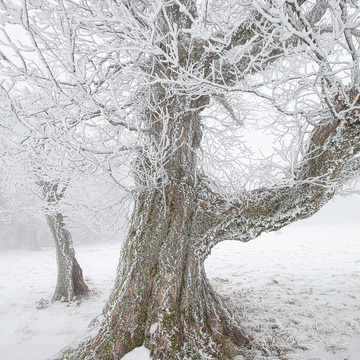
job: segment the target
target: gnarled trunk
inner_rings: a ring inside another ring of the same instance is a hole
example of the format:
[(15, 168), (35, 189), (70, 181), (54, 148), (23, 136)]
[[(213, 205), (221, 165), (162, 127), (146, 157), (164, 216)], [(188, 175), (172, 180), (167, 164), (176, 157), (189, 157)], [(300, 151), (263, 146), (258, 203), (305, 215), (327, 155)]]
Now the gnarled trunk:
[(56, 249), (57, 267), (58, 272), (57, 277), (57, 282), (53, 299), (53, 301), (71, 301), (76, 296), (83, 295), (88, 292), (88, 288), (83, 278), (82, 270), (75, 257), (75, 253), (70, 232), (66, 229), (62, 214), (58, 213), (54, 215), (46, 215), (47, 222), (54, 240)]
[(150, 349), (153, 359), (229, 359), (240, 353), (242, 348), (249, 343), (249, 339), (226, 308), (221, 299), (213, 290), (207, 279), (204, 268), (204, 262), (209, 250), (201, 247), (193, 230), (193, 214), (196, 195), (194, 189), (189, 185), (167, 186), (164, 195), (156, 191), (148, 191), (141, 193), (136, 202), (130, 230), (122, 252), (115, 288), (106, 310), (105, 320), (98, 335), (87, 346), (67, 355), (69, 359), (83, 359), (91, 354), (91, 359), (119, 359), (134, 348), (143, 344)]

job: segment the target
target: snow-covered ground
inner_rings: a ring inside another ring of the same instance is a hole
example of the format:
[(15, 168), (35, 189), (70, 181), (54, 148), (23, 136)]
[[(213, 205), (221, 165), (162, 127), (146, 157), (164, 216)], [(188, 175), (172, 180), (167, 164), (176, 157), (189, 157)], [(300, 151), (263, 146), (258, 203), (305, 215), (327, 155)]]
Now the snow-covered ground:
[[(286, 359), (282, 356), (287, 353), (287, 359), (324, 360), (360, 360), (360, 225), (328, 225), (306, 226), (300, 223), (288, 227), (276, 233), (266, 234), (249, 243), (225, 242), (216, 247), (206, 263), (208, 274), (216, 290), (224, 295), (237, 314), (243, 318), (243, 324), (251, 335), (269, 348), (269, 359)], [(120, 246), (116, 244), (99, 243), (93, 245), (77, 246), (77, 255), (92, 293), (91, 297), (69, 305), (62, 303), (48, 303), (53, 293), (56, 275), (54, 249), (44, 249), (38, 252), (22, 251), (10, 251), (0, 252), (0, 360), (46, 360), (74, 341), (79, 341), (93, 319), (99, 314), (111, 290), (117, 264)], [(126, 360), (143, 360), (148, 356), (145, 348), (138, 348)], [(254, 351), (254, 359), (259, 360), (264, 357)]]
[[(218, 292), (222, 293), (236, 310), (237, 314), (242, 317), (243, 325), (254, 338), (272, 350), (271, 359), (342, 360), (360, 360), (360, 225), (324, 226), (311, 227), (292, 226), (275, 233), (267, 234), (252, 242), (245, 244), (235, 244), (231, 242), (221, 243), (215, 250), (207, 265), (208, 274)], [(255, 360), (264, 359), (259, 354), (254, 356)]]

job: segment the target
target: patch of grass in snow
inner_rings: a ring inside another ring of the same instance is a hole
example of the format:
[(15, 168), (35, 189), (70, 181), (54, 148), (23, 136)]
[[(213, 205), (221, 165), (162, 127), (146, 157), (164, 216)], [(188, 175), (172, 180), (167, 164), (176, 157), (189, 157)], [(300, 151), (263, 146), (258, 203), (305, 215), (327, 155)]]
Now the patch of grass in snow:
[[(317, 310), (309, 308), (301, 310), (301, 304), (295, 305), (291, 298), (287, 300), (277, 298), (278, 302), (271, 302), (271, 294), (264, 289), (263, 294), (259, 294), (259, 289), (246, 288), (226, 293), (224, 299), (234, 311), (235, 316), (241, 319), (241, 323), (247, 333), (255, 339), (257, 348), (265, 349), (267, 356), (248, 352), (246, 359), (263, 359), (274, 360), (311, 359), (294, 354), (309, 351), (318, 347), (320, 343), (324, 350), (333, 354), (347, 350), (346, 336), (353, 334), (359, 334), (360, 328), (359, 318), (352, 320), (344, 320), (344, 328), (341, 332), (331, 320), (324, 320)], [(226, 282), (215, 280), (212, 285), (221, 293), (225, 291), (221, 287), (226, 286)]]

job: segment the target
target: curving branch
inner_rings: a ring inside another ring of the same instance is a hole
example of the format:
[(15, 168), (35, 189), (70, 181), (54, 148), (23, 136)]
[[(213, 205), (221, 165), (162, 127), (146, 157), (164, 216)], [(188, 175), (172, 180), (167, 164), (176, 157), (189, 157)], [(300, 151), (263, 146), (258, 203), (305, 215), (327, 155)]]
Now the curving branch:
[(360, 161), (357, 156), (360, 152), (360, 122), (359, 111), (360, 99), (352, 90), (349, 97), (355, 101), (352, 107), (345, 110), (347, 106), (345, 101), (338, 101), (336, 108), (341, 117), (322, 127), (314, 128), (309, 143), (308, 149), (296, 173), (296, 177), (291, 184), (281, 183), (271, 188), (264, 188), (242, 193), (238, 198), (238, 203), (230, 203), (219, 195), (211, 190), (204, 181), (199, 187), (199, 197), (193, 213), (200, 227), (194, 231), (200, 239), (203, 246), (199, 249), (199, 253), (207, 254), (213, 246), (222, 241), (231, 239), (243, 241), (248, 241), (257, 237), (263, 232), (275, 231), (297, 220), (308, 218), (315, 213), (333, 197), (338, 187), (351, 178), (355, 170), (358, 174)]

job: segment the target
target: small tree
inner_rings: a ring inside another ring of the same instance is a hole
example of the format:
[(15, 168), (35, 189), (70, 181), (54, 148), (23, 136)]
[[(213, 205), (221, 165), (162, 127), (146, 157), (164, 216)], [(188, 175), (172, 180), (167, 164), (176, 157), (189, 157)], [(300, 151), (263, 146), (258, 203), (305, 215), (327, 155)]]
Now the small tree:
[[(20, 190), (30, 193), (32, 198), (36, 197), (41, 199), (30, 206), (33, 211), (37, 206), (41, 207), (53, 239), (56, 250), (57, 268), (57, 281), (53, 301), (72, 301), (75, 296), (87, 294), (89, 290), (84, 280), (82, 270), (76, 258), (71, 235), (67, 227), (62, 213), (64, 209), (61, 203), (70, 181), (69, 176), (74, 171), (69, 171), (69, 162), (64, 154), (64, 149), (51, 141), (50, 136), (45, 133), (48, 131), (46, 122), (40, 120), (37, 128), (31, 127), (31, 115), (27, 114), (29, 118), (27, 122), (23, 122), (16, 115), (16, 111), (11, 108), (10, 99), (8, 96), (2, 105), (4, 125), (1, 129), (2, 141), (2, 150), (1, 157), (8, 169), (8, 176), (3, 183), (13, 181), (17, 184), (6, 185), (14, 195)], [(36, 229), (33, 225), (27, 229), (30, 237), (36, 237)], [(28, 240), (34, 242), (33, 238)], [(36, 246), (36, 239), (33, 246)]]
[[(74, 144), (67, 142), (64, 138), (60, 124), (62, 120), (51, 116), (45, 111), (38, 111), (39, 104), (35, 99), (42, 99), (42, 105), (47, 107), (47, 103), (55, 100), (49, 94), (43, 91), (29, 91), (23, 83), (21, 90), (16, 89), (14, 97), (22, 104), (12, 104), (10, 93), (5, 87), (13, 88), (14, 82), (10, 81), (3, 84), (3, 89), (4, 100), (1, 107), (3, 112), (4, 126), (0, 129), (2, 149), (1, 156), (6, 170), (3, 174), (4, 180), (1, 187), (7, 187), (8, 197), (22, 191), (27, 192), (29, 196), (38, 200), (27, 205), (30, 211), (42, 211), (55, 244), (58, 270), (57, 283), (53, 300), (71, 301), (74, 297), (88, 293), (88, 288), (85, 283), (81, 269), (76, 258), (71, 235), (69, 231), (69, 221), (65, 221), (65, 216), (81, 223), (90, 229), (109, 228), (115, 225), (117, 218), (110, 221), (104, 225), (104, 212), (111, 213), (111, 208), (116, 207), (119, 199), (111, 200), (113, 196), (119, 196), (118, 192), (113, 192), (114, 185), (109, 183), (109, 174), (100, 169), (98, 164), (91, 160), (91, 156), (85, 157), (74, 149)], [(99, 186), (110, 195), (99, 194)], [(88, 186), (92, 187), (90, 191), (86, 190)]]
[[(248, 241), (267, 231), (273, 231), (297, 220), (313, 215), (358, 171), (359, 135), (359, 46), (355, 40), (359, 37), (359, 9), (354, 2), (341, 0), (306, 0), (237, 2), (233, 1), (192, 0), (72, 1), (59, 0), (40, 5), (35, 1), (24, 1), (21, 8), (3, 1), (8, 23), (21, 25), (31, 40), (30, 50), (37, 54), (36, 62), (27, 55), (29, 47), (16, 44), (8, 36), (7, 43), (17, 56), (18, 62), (3, 54), (8, 79), (17, 74), (27, 83), (52, 93), (50, 105), (37, 102), (38, 113), (54, 114), (60, 111), (65, 115), (62, 124), (55, 124), (69, 144), (78, 144), (77, 151), (85, 157), (91, 156), (121, 187), (127, 185), (116, 172), (128, 169), (134, 180), (130, 193), (134, 196), (134, 208), (127, 239), (122, 250), (115, 286), (105, 312), (105, 319), (97, 336), (89, 342), (63, 356), (72, 359), (119, 359), (134, 348), (143, 344), (150, 349), (153, 359), (229, 359), (244, 351), (252, 342), (207, 280), (203, 263), (213, 247), (221, 241), (230, 239)], [(244, 140), (250, 126), (267, 130), (274, 140), (275, 150), (260, 160), (254, 158)], [(253, 115), (261, 105), (261, 117)], [(10, 98), (13, 90), (6, 88)]]

